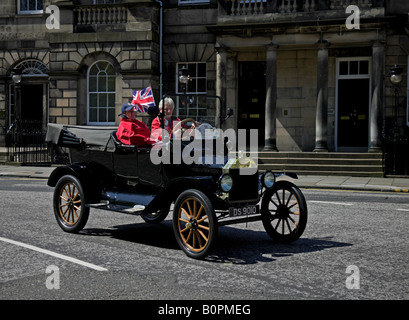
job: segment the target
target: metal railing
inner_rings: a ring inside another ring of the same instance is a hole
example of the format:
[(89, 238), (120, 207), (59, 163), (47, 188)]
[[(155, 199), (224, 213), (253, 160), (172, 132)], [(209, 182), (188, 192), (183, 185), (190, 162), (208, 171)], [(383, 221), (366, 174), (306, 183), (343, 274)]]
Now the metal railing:
[(41, 121), (25, 120), (15, 120), (9, 127), (4, 129), (3, 135), (6, 148), (6, 161), (19, 163), (23, 165), (50, 165), (53, 163), (68, 163), (68, 157), (64, 150), (53, 145), (48, 144), (45, 140), (46, 132)]
[(384, 164), (384, 169), (385, 175), (409, 175), (409, 130), (407, 127), (402, 129), (403, 128), (398, 127), (396, 118), (390, 117), (384, 119), (382, 131), (383, 148)]
[(325, 10), (342, 10), (345, 12), (346, 7), (350, 5), (355, 5), (362, 9), (367, 9), (384, 5), (384, 1), (378, 0), (219, 0), (219, 4), (223, 9), (221, 12), (226, 15), (240, 16), (247, 15), (256, 15), (270, 13), (286, 13), (307, 12), (311, 12)]

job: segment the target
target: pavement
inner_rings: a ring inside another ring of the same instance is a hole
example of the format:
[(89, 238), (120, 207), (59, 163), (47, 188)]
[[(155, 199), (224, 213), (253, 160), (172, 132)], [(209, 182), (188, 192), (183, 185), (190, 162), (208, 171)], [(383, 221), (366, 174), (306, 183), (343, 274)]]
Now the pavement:
[[(404, 192), (409, 193), (409, 177), (362, 177), (338, 176), (299, 175), (297, 180), (286, 177), (283, 178), (293, 181), (298, 187), (303, 188), (331, 189), (344, 190), (377, 191), (388, 192)], [(57, 166), (27, 166), (5, 165), (0, 165), (0, 177), (43, 179), (48, 179), (51, 173)]]

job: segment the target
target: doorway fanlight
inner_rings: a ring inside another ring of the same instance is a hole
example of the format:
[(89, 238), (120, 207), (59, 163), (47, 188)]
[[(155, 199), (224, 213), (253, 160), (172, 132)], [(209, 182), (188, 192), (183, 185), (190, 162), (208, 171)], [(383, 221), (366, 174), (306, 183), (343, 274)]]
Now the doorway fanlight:
[(44, 77), (48, 76), (49, 71), (46, 65), (40, 61), (33, 59), (28, 59), (21, 62), (14, 67), (13, 71), (16, 70), (20, 70), (21, 76), (26, 77), (26, 76), (35, 77)]

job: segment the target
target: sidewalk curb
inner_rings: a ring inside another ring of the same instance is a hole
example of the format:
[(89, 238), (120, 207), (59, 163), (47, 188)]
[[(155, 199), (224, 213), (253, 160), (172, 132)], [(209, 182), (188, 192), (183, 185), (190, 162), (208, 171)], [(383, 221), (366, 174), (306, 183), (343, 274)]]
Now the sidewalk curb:
[(390, 188), (382, 187), (377, 188), (373, 187), (356, 187), (350, 186), (352, 187), (342, 186), (326, 186), (306, 185), (298, 184), (294, 182), (300, 189), (310, 189), (331, 190), (350, 191), (375, 192), (379, 192), (400, 193), (409, 193), (409, 189)]
[[(392, 177), (384, 178), (356, 177), (344, 176), (312, 176), (299, 176), (298, 179), (294, 179), (287, 176), (282, 176), (279, 180), (284, 179), (292, 182), (301, 189), (339, 190), (341, 191), (383, 192), (409, 194), (409, 177), (405, 178), (401, 177), (393, 178)], [(58, 166), (37, 167), (29, 166), (16, 166), (0, 165), (0, 178), (15, 178), (34, 179), (47, 180), (51, 174)]]

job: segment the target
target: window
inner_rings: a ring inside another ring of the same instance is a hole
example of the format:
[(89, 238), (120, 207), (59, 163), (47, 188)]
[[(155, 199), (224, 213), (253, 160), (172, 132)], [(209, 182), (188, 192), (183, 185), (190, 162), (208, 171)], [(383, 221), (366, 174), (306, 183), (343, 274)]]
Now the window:
[(182, 118), (194, 118), (198, 120), (202, 119), (207, 116), (206, 96), (207, 92), (206, 63), (178, 63), (176, 67), (178, 71), (182, 68), (187, 68), (188, 70), (189, 79), (190, 79), (186, 85), (180, 83), (176, 77), (177, 94), (185, 94), (188, 96), (182, 96), (178, 98), (177, 105), (177, 115)]
[[(406, 120), (406, 124), (409, 128), (409, 64), (408, 64), (407, 77), (407, 103)], [(408, 57), (408, 63), (409, 63), (409, 55)]]
[(47, 76), (49, 71), (45, 64), (40, 61), (33, 59), (27, 59), (17, 65), (15, 68), (22, 69), (22, 76), (28, 76), (32, 77), (36, 76), (40, 77), (43, 76)]
[(112, 4), (116, 3), (116, 0), (94, 0), (94, 4)]
[(111, 125), (115, 124), (115, 85), (116, 75), (113, 67), (108, 61), (98, 61), (89, 67), (88, 76), (88, 124), (95, 125)]
[(206, 94), (207, 91), (206, 86), (206, 63), (177, 63), (177, 71), (183, 68), (187, 68), (188, 70), (187, 74), (189, 75), (190, 81), (188, 81), (187, 87), (177, 81), (178, 85), (177, 86), (177, 93), (203, 94)]
[(178, 4), (181, 6), (182, 5), (198, 5), (209, 4), (210, 2), (210, 0), (178, 0)]
[(350, 60), (346, 61), (340, 61), (339, 64), (339, 75), (368, 75), (369, 73), (369, 61), (367, 60)]
[(43, 13), (43, 0), (18, 0), (18, 13), (21, 14), (41, 13)]

